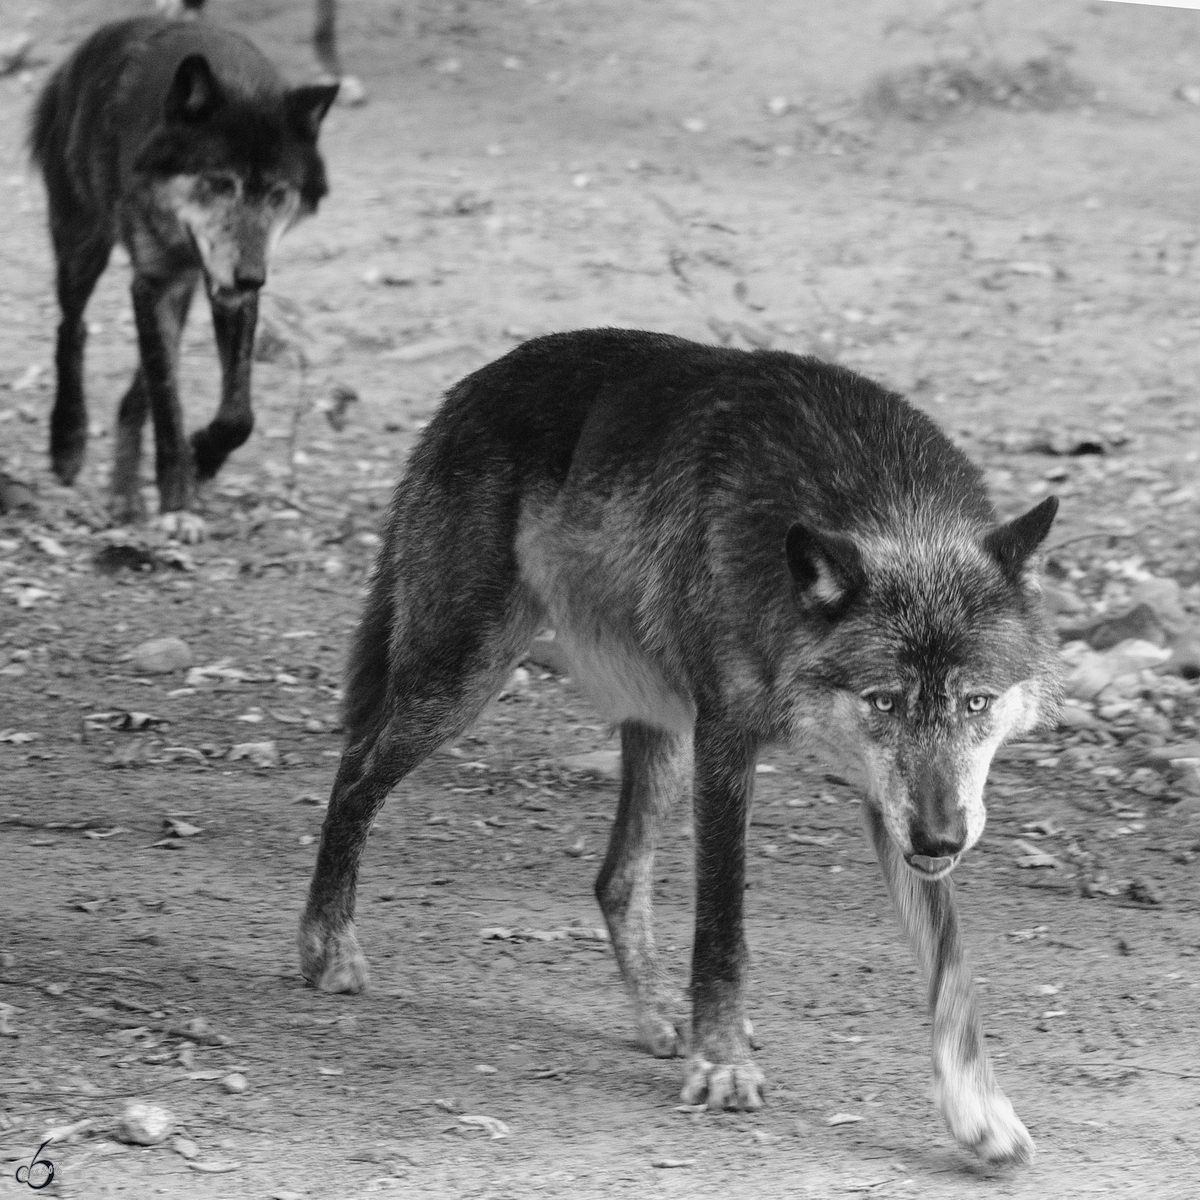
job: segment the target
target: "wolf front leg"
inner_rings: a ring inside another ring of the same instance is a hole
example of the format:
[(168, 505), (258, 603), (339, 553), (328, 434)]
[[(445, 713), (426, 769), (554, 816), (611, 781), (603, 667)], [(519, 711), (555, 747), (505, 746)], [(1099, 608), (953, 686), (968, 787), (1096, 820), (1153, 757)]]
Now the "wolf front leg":
[(181, 335), (198, 276), (194, 271), (163, 279), (136, 274), (131, 287), (141, 367), (121, 405), (118, 418), (116, 455), (112, 484), (114, 516), (123, 521), (141, 513), (139, 466), (141, 427), (148, 409), (153, 421), (156, 453), (156, 476), (163, 513), (187, 508), (192, 498), (193, 470), (190, 450), (184, 434), (184, 421), (178, 389), (178, 366)]
[(891, 896), (905, 932), (928, 978), (931, 1015), (935, 1102), (957, 1142), (992, 1163), (1024, 1163), (1032, 1160), (1035, 1144), (995, 1080), (985, 1047), (976, 996), (963, 954), (951, 881), (947, 878), (934, 881), (922, 880), (906, 865), (885, 830), (882, 814), (868, 803), (864, 815)]
[(248, 290), (239, 294), (236, 300), (229, 302), (214, 299), (212, 303), (213, 324), (222, 369), (222, 394), (217, 413), (211, 423), (193, 434), (192, 447), (197, 478), (201, 481), (212, 479), (231, 452), (247, 440), (253, 428), (251, 400), (251, 368), (258, 309), (258, 293)]
[(745, 839), (753, 790), (757, 743), (739, 730), (700, 713), (694, 731), (694, 793), (696, 872), (695, 929), (692, 970), (693, 1036), (681, 1096), (686, 1104), (707, 1103), (708, 1108), (756, 1109), (762, 1106), (763, 1073), (751, 1060), (750, 1027), (745, 1015), (744, 986), (748, 957), (743, 928)]

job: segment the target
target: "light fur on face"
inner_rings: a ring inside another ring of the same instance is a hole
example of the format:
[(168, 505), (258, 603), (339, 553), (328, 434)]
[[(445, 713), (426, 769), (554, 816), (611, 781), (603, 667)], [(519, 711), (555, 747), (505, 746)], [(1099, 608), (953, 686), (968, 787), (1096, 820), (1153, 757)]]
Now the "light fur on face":
[[(815, 721), (809, 712), (802, 712), (792, 728), (799, 742), (821, 752), (838, 770), (851, 766), (870, 803), (880, 812), (889, 836), (902, 856), (912, 854), (910, 828), (916, 809), (901, 763), (907, 756), (900, 752), (903, 745), (887, 745), (875, 738), (865, 717), (863, 701), (847, 692), (838, 692), (828, 707), (828, 723)], [(978, 742), (960, 732), (943, 734), (944, 746), (935, 746), (944, 762), (949, 750), (957, 809), (963, 814), (966, 831), (963, 853), (977, 843), (986, 825), (985, 784), (993, 757), (1004, 740), (1033, 728), (1040, 718), (1037, 681), (1026, 681), (1016, 684), (994, 699), (987, 713), (987, 736)]]
[(212, 288), (217, 291), (237, 291), (239, 267), (246, 261), (268, 264), (282, 236), (299, 216), (300, 196), (294, 187), (280, 185), (261, 196), (246, 198), (243, 181), (235, 176), (227, 177), (232, 190), (217, 192), (202, 175), (176, 175), (159, 185), (157, 196), (160, 207), (172, 213), (189, 237), (201, 260), (201, 265)]

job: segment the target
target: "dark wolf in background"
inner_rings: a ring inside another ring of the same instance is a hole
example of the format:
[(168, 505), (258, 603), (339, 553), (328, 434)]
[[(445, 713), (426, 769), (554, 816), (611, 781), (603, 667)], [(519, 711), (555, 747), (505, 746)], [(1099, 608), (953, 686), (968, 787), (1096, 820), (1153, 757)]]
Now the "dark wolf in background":
[[(121, 522), (142, 516), (139, 477), (142, 427), (148, 415), (153, 419), (161, 510), (169, 518), (190, 508), (196, 480), (209, 479), (252, 429), (250, 374), (259, 290), (266, 280), (268, 257), (285, 229), (316, 209), (328, 186), (317, 144), (318, 127), (337, 90), (333, 85), (287, 88), (269, 61), (247, 39), (212, 24), (145, 17), (102, 26), (49, 79), (33, 112), (29, 149), (45, 178), (61, 312), (56, 351), (57, 391), (51, 419), (51, 459), (61, 481), (72, 483), (83, 461), (88, 428), (83, 387), (84, 309), (116, 241), (127, 248), (133, 267), (132, 297), (141, 364), (119, 408), (112, 487), (114, 517)], [(192, 295), (202, 276), (208, 290), (222, 372), (221, 402), (214, 420), (187, 440), (177, 386), (179, 343)]]
[[(743, 933), (744, 850), (758, 750), (771, 742), (833, 747), (839, 765), (855, 759), (864, 782), (866, 822), (902, 923), (929, 977), (936, 1098), (954, 1136), (989, 1161), (1027, 1160), (1033, 1143), (993, 1078), (960, 941), (949, 872), (984, 829), (983, 783), (1000, 742), (1053, 715), (1059, 688), (1053, 641), (1042, 621), (1031, 564), (1056, 512), (1054, 499), (999, 525), (976, 470), (924, 415), (868, 380), (811, 358), (710, 347), (648, 333), (601, 329), (533, 340), (456, 385), (427, 429), (396, 492), (365, 613), (353, 649), (345, 695), (347, 742), (331, 798), (299, 940), (303, 974), (321, 989), (359, 991), (368, 977), (353, 925), (357, 872), (371, 822), (394, 785), (439, 744), (459, 734), (501, 686), (538, 626), (552, 624), (569, 653), (577, 680), (621, 731), (623, 777), (616, 820), (596, 888), (643, 1041), (658, 1056), (688, 1052), (682, 1099), (715, 1107), (758, 1108), (763, 1076), (753, 1061), (743, 990), (748, 956)], [(690, 790), (695, 809), (696, 886), (690, 1037), (680, 1033), (681, 1000), (658, 961), (651, 924), (652, 861), (666, 812)]]
[[(358, 78), (344, 74), (338, 49), (336, 0), (315, 0), (314, 7), (313, 46), (315, 56), (325, 81), (339, 83), (338, 101), (348, 104), (360, 104), (366, 99), (366, 92)], [(176, 17), (202, 14), (207, 0), (155, 0), (155, 7), (163, 16)]]

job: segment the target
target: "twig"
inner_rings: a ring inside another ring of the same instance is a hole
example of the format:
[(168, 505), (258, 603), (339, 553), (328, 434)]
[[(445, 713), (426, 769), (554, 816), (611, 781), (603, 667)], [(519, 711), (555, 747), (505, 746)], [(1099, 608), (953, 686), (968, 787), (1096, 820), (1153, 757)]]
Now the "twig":
[(1045, 552), (1048, 556), (1067, 546), (1086, 540), (1105, 537), (1117, 539), (1133, 539), (1147, 530), (1148, 526), (1144, 525), (1128, 533), (1123, 533), (1112, 531), (1098, 531), (1074, 536), (1049, 547)]

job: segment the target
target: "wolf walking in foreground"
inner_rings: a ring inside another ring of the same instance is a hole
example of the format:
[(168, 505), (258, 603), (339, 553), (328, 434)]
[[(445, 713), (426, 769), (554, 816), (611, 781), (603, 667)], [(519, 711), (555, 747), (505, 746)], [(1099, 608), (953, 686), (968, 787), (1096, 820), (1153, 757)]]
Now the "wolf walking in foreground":
[[(779, 352), (740, 352), (644, 332), (601, 330), (540, 337), (458, 383), (428, 427), (396, 492), (365, 613), (352, 652), (345, 695), (346, 746), (333, 789), (298, 944), (305, 978), (326, 991), (361, 991), (368, 976), (353, 924), (357, 874), (369, 827), (392, 787), (438, 745), (458, 735), (498, 691), (539, 625), (552, 625), (571, 658), (577, 681), (621, 731), (623, 775), (617, 816), (596, 889), (644, 1044), (659, 1057), (687, 1053), (682, 1099), (716, 1108), (759, 1108), (762, 1085), (745, 1008), (744, 853), (758, 750), (771, 742), (834, 747), (840, 764), (854, 757), (865, 780), (865, 820), (901, 921), (929, 977), (936, 1099), (956, 1140), (992, 1162), (1028, 1160), (1034, 1144), (992, 1076), (958, 930), (950, 872), (984, 830), (984, 779), (997, 746), (1054, 714), (1059, 688), (1057, 660), (1041, 614), (1031, 564), (1057, 509), (1053, 498), (1007, 524), (998, 524), (978, 472), (930, 421), (899, 397), (840, 367)], [(654, 849), (669, 809), (690, 790), (694, 807), (696, 882), (690, 1037), (681, 1021), (682, 999), (660, 964), (650, 923)]]
[[(197, 480), (209, 479), (252, 429), (250, 374), (259, 290), (265, 282), (268, 258), (282, 234), (301, 217), (314, 211), (328, 186), (317, 144), (319, 125), (336, 93), (336, 84), (287, 89), (273, 66), (248, 40), (211, 24), (145, 17), (110, 24), (96, 31), (52, 74), (33, 111), (29, 142), (32, 157), (45, 176), (61, 313), (56, 349), (57, 391), (51, 418), (50, 454), (56, 475), (70, 485), (82, 465), (88, 432), (83, 383), (84, 308), (118, 240), (128, 251), (133, 267), (132, 296), (141, 365), (119, 407), (112, 486), (114, 519), (124, 522), (143, 516), (139, 480), (142, 427), (148, 415), (153, 420), (159, 499), (169, 527), (195, 534), (200, 524), (188, 514)], [(209, 296), (222, 372), (221, 402), (214, 420), (187, 440), (178, 392), (179, 343), (194, 290), (202, 276)]]

